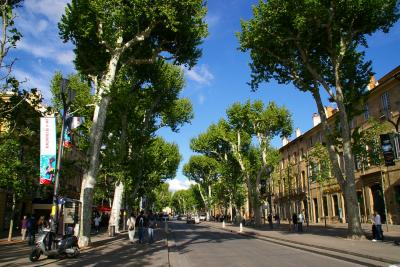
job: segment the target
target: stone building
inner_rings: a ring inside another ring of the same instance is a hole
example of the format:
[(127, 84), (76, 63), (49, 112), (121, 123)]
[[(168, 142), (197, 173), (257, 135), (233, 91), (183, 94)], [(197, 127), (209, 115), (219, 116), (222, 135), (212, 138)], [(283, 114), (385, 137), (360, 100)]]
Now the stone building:
[[(321, 185), (311, 179), (312, 169), (307, 162), (306, 158), (311, 148), (324, 140), (319, 115), (313, 114), (313, 127), (302, 135), (297, 128), (294, 140), (283, 140), (283, 145), (279, 150), (282, 157), (279, 168), (274, 173), (275, 177), (271, 185), (272, 195), (271, 199), (274, 212), (280, 214), (281, 218), (286, 219), (290, 218), (292, 213), (304, 210), (306, 216), (312, 222), (320, 222), (325, 220), (329, 223), (346, 222), (346, 212), (343, 195), (339, 186), (335, 179), (330, 179)], [(359, 164), (356, 159), (356, 187), (359, 205), (359, 211), (362, 222), (367, 222), (376, 209), (381, 215), (383, 220), (387, 220), (389, 224), (400, 224), (400, 154), (399, 139), (394, 138), (395, 155), (395, 166), (374, 165), (370, 163), (366, 166)], [(367, 100), (363, 108), (364, 112), (353, 119), (350, 124), (352, 129), (358, 127), (362, 130), (369, 127), (368, 119), (373, 118), (386, 125), (389, 132), (399, 131), (400, 91), (400, 65), (377, 81), (372, 77), (368, 89)], [(326, 106), (326, 112), (328, 116), (328, 123), (334, 123), (336, 109)]]

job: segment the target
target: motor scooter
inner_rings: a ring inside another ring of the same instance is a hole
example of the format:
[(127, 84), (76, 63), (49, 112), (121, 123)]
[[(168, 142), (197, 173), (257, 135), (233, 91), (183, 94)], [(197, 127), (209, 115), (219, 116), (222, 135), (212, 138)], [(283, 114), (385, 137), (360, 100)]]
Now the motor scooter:
[(76, 236), (72, 235), (65, 235), (59, 240), (56, 239), (52, 242), (56, 242), (57, 245), (55, 249), (47, 249), (47, 242), (50, 237), (53, 233), (49, 230), (46, 229), (40, 233), (35, 243), (35, 247), (32, 250), (29, 257), (30, 261), (34, 262), (38, 260), (42, 254), (49, 258), (61, 256), (73, 257), (77, 257), (80, 252), (78, 245), (78, 240)]

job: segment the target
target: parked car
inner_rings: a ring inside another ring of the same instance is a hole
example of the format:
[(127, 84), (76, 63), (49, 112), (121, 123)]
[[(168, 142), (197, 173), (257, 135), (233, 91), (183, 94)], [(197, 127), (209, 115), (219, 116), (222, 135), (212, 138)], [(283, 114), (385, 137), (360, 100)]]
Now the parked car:
[(207, 214), (204, 212), (203, 212), (199, 214), (199, 220), (202, 221), (206, 221), (207, 217)]

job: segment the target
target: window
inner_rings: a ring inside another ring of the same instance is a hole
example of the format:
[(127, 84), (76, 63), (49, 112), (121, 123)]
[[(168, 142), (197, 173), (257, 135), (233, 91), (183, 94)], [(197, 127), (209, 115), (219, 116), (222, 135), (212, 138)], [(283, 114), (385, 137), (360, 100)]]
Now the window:
[(368, 120), (370, 116), (369, 112), (369, 108), (368, 105), (365, 105), (364, 108), (364, 118), (366, 122)]
[(338, 216), (339, 218), (339, 208), (338, 197), (336, 194), (332, 196), (333, 200), (334, 210), (334, 216)]
[(302, 161), (303, 160), (304, 152), (303, 148), (301, 148), (300, 157), (300, 161)]
[(295, 152), (294, 155), (294, 163), (297, 163), (297, 152)]
[(324, 196), (323, 199), (323, 204), (324, 216), (328, 216), (328, 209), (327, 196)]
[(382, 115), (386, 115), (384, 116), (389, 117), (390, 107), (389, 94), (388, 92), (384, 92), (381, 96), (382, 113)]

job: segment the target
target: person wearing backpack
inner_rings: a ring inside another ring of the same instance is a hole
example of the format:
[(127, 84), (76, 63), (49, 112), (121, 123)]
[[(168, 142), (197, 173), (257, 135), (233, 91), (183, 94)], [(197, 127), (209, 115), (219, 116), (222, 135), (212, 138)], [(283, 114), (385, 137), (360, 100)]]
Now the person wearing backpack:
[(138, 228), (138, 241), (139, 243), (143, 243), (144, 237), (145, 224), (145, 220), (144, 211), (142, 210), (136, 220), (136, 225)]
[(131, 243), (134, 243), (135, 225), (136, 220), (135, 218), (133, 214), (133, 212), (130, 217), (127, 221), (128, 233), (129, 239)]

